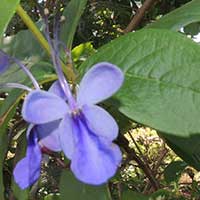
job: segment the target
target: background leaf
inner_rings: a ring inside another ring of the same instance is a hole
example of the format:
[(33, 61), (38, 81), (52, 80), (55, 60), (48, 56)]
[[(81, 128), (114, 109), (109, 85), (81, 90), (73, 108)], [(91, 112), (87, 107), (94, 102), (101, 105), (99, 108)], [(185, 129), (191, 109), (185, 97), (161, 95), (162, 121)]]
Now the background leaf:
[(184, 27), (184, 33), (188, 35), (194, 36), (198, 34), (200, 31), (200, 22), (195, 22), (197, 23), (192, 23)]
[(149, 197), (144, 195), (130, 190), (127, 190), (123, 192), (122, 195), (122, 200), (149, 200)]
[(1, 0), (0, 7), (0, 38), (2, 37), (5, 30), (10, 20), (14, 14), (15, 12), (15, 10), (17, 6), (20, 1), (21, 0)]
[(42, 48), (33, 35), (29, 30), (21, 30), (23, 31), (19, 31), (16, 35), (10, 36), (8, 36), (1, 40), (0, 44), (0, 48), (10, 55), (17, 58), (21, 60), (29, 60), (33, 62), (34, 61), (39, 61), (43, 59), (43, 61), (46, 60), (47, 56), (46, 51)]
[(77, 46), (72, 49), (72, 53), (73, 61), (75, 65), (76, 68), (81, 65), (83, 61), (84, 61), (90, 56), (95, 53), (95, 50), (92, 44), (90, 43), (92, 42), (86, 42), (88, 43), (84, 43)]
[(60, 186), (60, 192), (61, 194), (60, 199), (62, 200), (66, 200), (66, 197), (70, 199), (77, 200), (84, 200), (82, 199), (89, 200), (111, 200), (109, 196), (108, 189), (106, 185), (100, 186), (92, 186), (84, 184), (78, 181), (70, 171), (64, 171), (61, 177)]
[(199, 22), (200, 20), (200, 11), (199, 13), (200, 5), (200, 1), (198, 0), (194, 0), (173, 11), (164, 16), (160, 19), (153, 23), (148, 26), (150, 28), (157, 28), (168, 29), (176, 31), (180, 30), (183, 27), (194, 22)]
[(66, 20), (62, 27), (61, 32), (61, 40), (64, 41), (68, 48), (71, 49), (74, 36), (78, 24), (81, 16), (84, 10), (87, 3), (87, 0), (71, 0), (65, 9), (63, 15), (65, 16)]
[[(4, 116), (0, 117), (0, 187), (0, 199), (3, 200), (4, 200), (4, 191), (3, 174), (3, 170), (4, 160), (7, 152), (8, 144), (8, 136), (7, 132), (8, 128), (8, 124), (10, 120), (14, 115), (15, 114), (15, 110), (16, 106), (9, 110), (11, 111), (8, 113), (4, 114)], [(2, 104), (1, 102), (0, 107)]]
[(164, 173), (164, 177), (166, 182), (169, 183), (174, 181), (178, 181), (178, 179), (180, 176), (182, 172), (185, 168), (188, 165), (185, 162), (181, 161), (174, 161), (172, 162), (165, 168)]
[(136, 192), (129, 190), (124, 191), (122, 194), (122, 200), (157, 200), (172, 199), (168, 197), (170, 197), (170, 192), (166, 190), (162, 189), (159, 190), (150, 195), (146, 195)]
[(47, 194), (49, 195), (45, 196), (44, 200), (60, 200), (60, 195), (52, 194)]

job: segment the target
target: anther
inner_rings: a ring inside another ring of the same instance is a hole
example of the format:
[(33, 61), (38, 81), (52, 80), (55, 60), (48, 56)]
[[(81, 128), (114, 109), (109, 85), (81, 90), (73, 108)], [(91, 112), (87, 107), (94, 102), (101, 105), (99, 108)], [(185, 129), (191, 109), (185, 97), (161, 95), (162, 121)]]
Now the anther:
[(44, 8), (44, 13), (46, 16), (49, 15), (49, 9), (48, 8)]
[(76, 116), (80, 114), (80, 109), (77, 109), (72, 111), (72, 116)]

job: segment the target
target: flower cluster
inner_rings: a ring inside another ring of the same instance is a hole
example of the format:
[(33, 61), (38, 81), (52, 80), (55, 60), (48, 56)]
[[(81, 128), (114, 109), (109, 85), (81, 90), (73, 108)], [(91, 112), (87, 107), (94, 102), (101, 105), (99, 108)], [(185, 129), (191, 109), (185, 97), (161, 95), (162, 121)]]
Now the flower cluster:
[(35, 90), (21, 84), (13, 83), (6, 83), (0, 87), (14, 87), (24, 89), (29, 92), (24, 101), (22, 109), (22, 116), (24, 120), (30, 124), (27, 130), (27, 144), (26, 156), (18, 162), (14, 170), (14, 179), (23, 190), (35, 182), (40, 177), (40, 167), (42, 159), (42, 146), (52, 151), (63, 151), (65, 155), (71, 162), (71, 169), (75, 176), (81, 181), (88, 184), (98, 185), (104, 183), (114, 175), (122, 159), (122, 155), (119, 147), (112, 142), (118, 136), (118, 127), (116, 122), (108, 112), (96, 104), (112, 96), (122, 85), (124, 76), (121, 70), (116, 66), (110, 63), (106, 62), (99, 63), (93, 66), (84, 76), (80, 83), (75, 95), (71, 90), (68, 83), (64, 77), (61, 68), (58, 53), (55, 46), (51, 46), (53, 63), (55, 67), (58, 76), (58, 80), (54, 82), (48, 91), (41, 90), (38, 83), (27, 68), (17, 60), (8, 56), (3, 52), (0, 53), (0, 72), (6, 71), (11, 61), (16, 62), (31, 79), (35, 87)]

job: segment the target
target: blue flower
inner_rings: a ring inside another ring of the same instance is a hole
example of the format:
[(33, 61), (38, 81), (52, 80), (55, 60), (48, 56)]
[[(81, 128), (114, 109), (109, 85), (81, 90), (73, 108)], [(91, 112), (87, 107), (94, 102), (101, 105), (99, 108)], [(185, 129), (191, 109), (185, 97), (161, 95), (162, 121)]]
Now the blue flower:
[(120, 163), (122, 156), (119, 147), (112, 142), (118, 136), (118, 127), (112, 116), (102, 108), (96, 105), (94, 105), (112, 96), (121, 86), (123, 82), (123, 74), (119, 68), (110, 63), (103, 62), (95, 65), (86, 73), (81, 82), (75, 99), (66, 82), (62, 83), (62, 81), (58, 82), (58, 87), (60, 84), (60, 90), (63, 94), (63, 90), (60, 83), (63, 84), (66, 90), (65, 94), (67, 98), (67, 102), (62, 98), (55, 94), (39, 90), (35, 90), (29, 93), (23, 104), (22, 113), (24, 119), (33, 124), (41, 124), (50, 123), (56, 120), (61, 120), (58, 132), (60, 140), (60, 144), (63, 151), (67, 158), (71, 160), (71, 170), (78, 179), (86, 183), (96, 185), (104, 183), (111, 177), (114, 175)]
[[(14, 83), (6, 83), (0, 87), (15, 87), (27, 90), (29, 92), (23, 103), (22, 112), (23, 119), (31, 124), (27, 131), (27, 138), (28, 142), (26, 156), (15, 166), (14, 173), (15, 180), (22, 189), (26, 188), (35, 182), (40, 177), (40, 165), (42, 158), (41, 147), (44, 146), (54, 151), (62, 150), (67, 158), (71, 160), (71, 169), (75, 176), (81, 181), (88, 184), (98, 185), (104, 183), (115, 174), (118, 167), (121, 161), (122, 157), (121, 151), (117, 145), (113, 143), (118, 134), (118, 125), (111, 115), (107, 111), (96, 105), (102, 101), (112, 96), (121, 86), (123, 82), (124, 76), (121, 70), (116, 66), (110, 63), (106, 62), (99, 63), (92, 67), (84, 76), (75, 95), (72, 93), (63, 73), (60, 62), (59, 53), (59, 43), (57, 37), (57, 33), (54, 34), (54, 41), (52, 42), (49, 35), (48, 26), (46, 26), (47, 34), (47, 39), (51, 49), (52, 59), (59, 80), (53, 84), (49, 91), (45, 91), (41, 90), (37, 82), (28, 69), (15, 59), (14, 61), (19, 65), (30, 78), (35, 86), (35, 91), (23, 85)], [(6, 67), (2, 71), (7, 67), (7, 57), (3, 54)]]
[(55, 56), (56, 66), (59, 76), (59, 80), (54, 83), (47, 92), (39, 89), (39, 85), (32, 75), (23, 64), (16, 60), (18, 64), (30, 78), (35, 86), (35, 91), (23, 85), (15, 83), (8, 83), (0, 86), (11, 87), (15, 87), (27, 90), (29, 93), (25, 99), (22, 110), (22, 116), (30, 125), (27, 131), (27, 139), (28, 143), (27, 148), (26, 155), (22, 160), (18, 162), (14, 170), (14, 177), (19, 186), (24, 189), (33, 184), (40, 177), (40, 166), (42, 158), (42, 154), (41, 149), (43, 146), (53, 151), (59, 151), (63, 150), (67, 158), (71, 160), (71, 168), (76, 177), (85, 183), (97, 185), (105, 182), (114, 175), (121, 160), (122, 156), (119, 147), (112, 142), (118, 136), (118, 127), (115, 121), (110, 114), (96, 104), (112, 96), (121, 86), (123, 82), (123, 74), (119, 68), (112, 64), (105, 62), (97, 64), (88, 71), (83, 78), (77, 91), (77, 95), (72, 94), (68, 84), (61, 71), (57, 56)]

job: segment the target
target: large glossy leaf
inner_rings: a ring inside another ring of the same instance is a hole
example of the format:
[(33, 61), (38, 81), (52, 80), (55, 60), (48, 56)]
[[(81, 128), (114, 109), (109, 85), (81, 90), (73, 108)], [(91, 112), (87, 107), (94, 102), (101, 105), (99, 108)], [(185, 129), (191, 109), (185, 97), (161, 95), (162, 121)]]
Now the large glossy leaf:
[(61, 177), (60, 186), (60, 192), (61, 194), (60, 199), (63, 200), (69, 199), (78, 200), (102, 200), (111, 200), (109, 196), (108, 189), (106, 185), (100, 186), (92, 186), (84, 184), (78, 181), (70, 171), (64, 171)]
[[(112, 105), (119, 109), (121, 112), (137, 122), (147, 125), (161, 131), (163, 136), (167, 136), (178, 148), (187, 150), (193, 162), (195, 160), (191, 157), (193, 153), (200, 152), (199, 142), (200, 138), (200, 83), (199, 79), (200, 75), (200, 47), (189, 39), (178, 33), (172, 32), (165, 30), (155, 30), (147, 29), (135, 33), (131, 33), (116, 40), (101, 48), (99, 52), (86, 61), (80, 68), (82, 74), (95, 63), (103, 61), (108, 61), (117, 65), (125, 72), (125, 81), (123, 86), (112, 100)], [(191, 148), (191, 143), (193, 144)], [(190, 162), (190, 164), (195, 164)], [(176, 139), (174, 140), (175, 135)]]
[(194, 0), (173, 11), (164, 16), (160, 19), (153, 23), (148, 26), (150, 28), (157, 28), (168, 29), (176, 31), (181, 30), (179, 29), (185, 26), (194, 22), (199, 22), (200, 20), (200, 11), (199, 13), (200, 7), (200, 1), (198, 0)]
[(1, 38), (12, 16), (14, 15), (15, 11), (15, 10), (17, 6), (20, 1), (21, 0), (1, 0), (0, 7), (0, 38)]
[(63, 15), (65, 16), (66, 20), (62, 27), (61, 32), (61, 38), (63, 42), (64, 40), (66, 44), (69, 49), (71, 49), (72, 44), (74, 35), (78, 24), (81, 16), (84, 10), (87, 3), (87, 0), (71, 0), (64, 11)]

